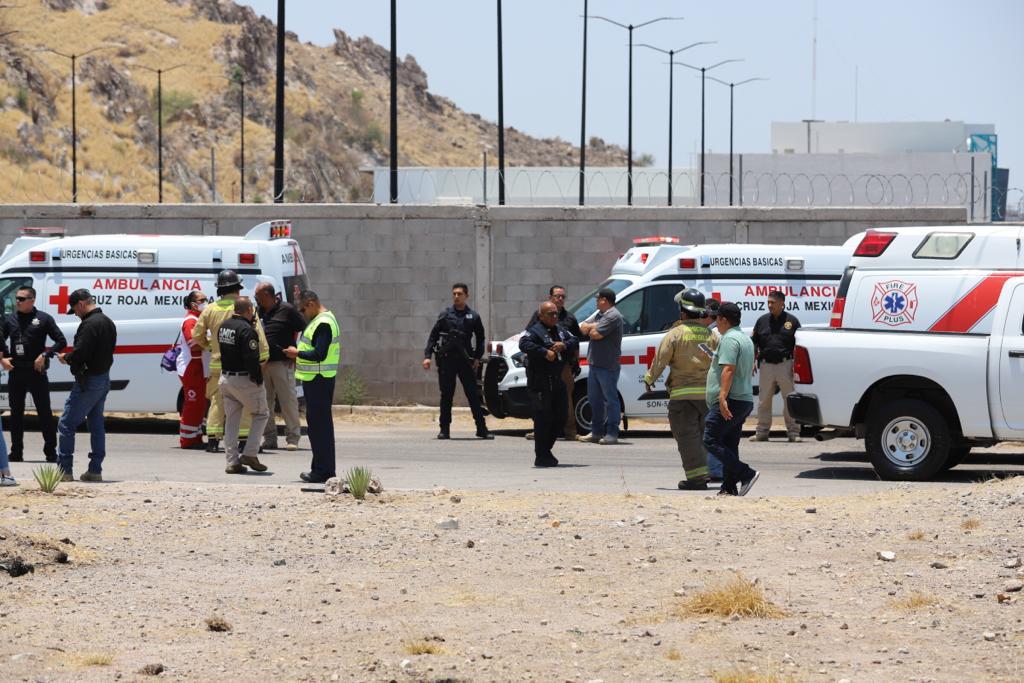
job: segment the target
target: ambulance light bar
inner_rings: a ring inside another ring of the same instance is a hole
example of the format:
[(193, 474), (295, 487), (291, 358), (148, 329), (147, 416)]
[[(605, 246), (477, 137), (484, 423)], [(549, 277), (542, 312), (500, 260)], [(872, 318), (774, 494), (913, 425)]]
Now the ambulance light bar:
[(657, 246), (665, 244), (679, 244), (681, 240), (677, 237), (661, 236), (648, 236), (650, 237), (633, 238), (632, 243), (636, 246)]
[(138, 262), (141, 264), (155, 264), (157, 261), (157, 254), (156, 250), (138, 250)]
[(46, 262), (47, 256), (45, 251), (31, 251), (29, 260), (33, 263), (39, 263)]
[(290, 220), (283, 220), (279, 221), (270, 221), (270, 238), (272, 239), (287, 238), (291, 236), (292, 224)]
[(21, 227), (20, 232), (23, 236), (40, 237), (61, 237), (65, 236), (65, 228), (61, 227)]
[(256, 253), (239, 253), (239, 265), (256, 265)]
[(690, 270), (695, 269), (696, 265), (696, 260), (693, 258), (680, 258), (678, 263), (681, 270)]
[(853, 256), (858, 257), (878, 257), (884, 252), (896, 237), (896, 233), (868, 230), (855, 250)]

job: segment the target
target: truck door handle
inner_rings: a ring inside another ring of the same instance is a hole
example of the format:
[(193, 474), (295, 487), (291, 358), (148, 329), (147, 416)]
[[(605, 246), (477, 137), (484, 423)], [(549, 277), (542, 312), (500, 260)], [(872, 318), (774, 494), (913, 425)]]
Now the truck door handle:
[(1024, 350), (1010, 350), (1008, 353), (1009, 357), (1014, 358), (1024, 358)]

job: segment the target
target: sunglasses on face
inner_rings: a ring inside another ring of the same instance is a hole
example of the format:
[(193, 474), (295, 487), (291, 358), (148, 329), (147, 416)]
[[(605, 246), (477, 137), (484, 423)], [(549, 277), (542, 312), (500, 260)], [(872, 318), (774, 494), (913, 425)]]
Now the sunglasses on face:
[(31, 297), (21, 296), (16, 296), (16, 301), (21, 302), (29, 301), (33, 299)]
[(557, 317), (557, 312), (549, 312), (541, 314), (545, 317)]

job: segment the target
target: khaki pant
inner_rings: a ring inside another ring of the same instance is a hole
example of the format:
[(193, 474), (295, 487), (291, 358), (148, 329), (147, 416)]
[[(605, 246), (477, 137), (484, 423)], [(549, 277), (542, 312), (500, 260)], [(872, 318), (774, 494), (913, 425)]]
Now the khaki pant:
[(295, 367), (293, 361), (269, 361), (263, 369), (263, 379), (270, 416), (263, 434), (264, 444), (276, 447), (277, 439), (277, 427), (274, 415), (275, 400), (279, 402), (286, 427), (286, 443), (298, 445), (300, 438), (300, 416), (295, 381)]
[[(219, 440), (224, 437), (225, 429), (225, 413), (219, 383), (221, 372), (221, 368), (211, 368), (209, 377), (206, 386), (206, 397), (210, 402), (206, 425), (206, 432), (209, 439)], [(239, 433), (239, 438), (247, 438), (250, 432), (251, 420), (249, 413), (243, 413)]]
[(691, 400), (670, 400), (668, 408), (669, 424), (680, 454), (686, 480), (705, 479), (709, 476), (706, 452), (703, 443), (704, 424), (708, 409), (705, 398)]
[[(225, 414), (224, 437), (224, 446), (227, 464), (231, 465), (239, 463), (239, 453), (238, 448), (240, 425), (247, 415), (257, 433), (262, 432), (269, 415), (266, 398), (266, 393), (263, 387), (251, 381), (248, 376), (221, 376), (219, 382), (220, 393), (223, 401)], [(253, 438), (247, 440), (245, 450), (240, 454), (251, 458), (259, 455), (259, 441)]]
[(772, 404), (775, 391), (777, 386), (781, 392), (786, 428), (789, 436), (798, 436), (800, 432), (799, 426), (789, 413), (786, 398), (794, 392), (793, 367), (793, 360), (791, 359), (775, 364), (764, 362), (760, 364), (759, 373), (759, 400), (757, 412), (757, 422), (756, 434), (760, 436), (768, 436), (770, 430), (772, 418)]
[(564, 434), (567, 439), (572, 440), (576, 439), (577, 433), (576, 420), (574, 410), (574, 401), (573, 397), (575, 380), (571, 363), (567, 363), (563, 366), (562, 379), (566, 387), (567, 401), (567, 415), (564, 427)]

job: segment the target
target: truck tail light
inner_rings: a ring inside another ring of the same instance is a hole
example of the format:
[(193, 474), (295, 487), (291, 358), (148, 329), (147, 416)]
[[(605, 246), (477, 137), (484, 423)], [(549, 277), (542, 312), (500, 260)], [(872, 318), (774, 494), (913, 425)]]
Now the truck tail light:
[(256, 253), (239, 253), (239, 264), (244, 265), (256, 265)]
[(896, 233), (868, 230), (855, 250), (853, 256), (858, 257), (878, 257), (884, 252), (896, 237)]
[(496, 353), (498, 356), (502, 356), (504, 352), (503, 345), (503, 343), (497, 343), (496, 346)]
[(803, 346), (797, 345), (794, 350), (794, 362), (793, 369), (796, 383), (801, 384), (813, 384), (813, 376), (809, 354), (807, 349)]
[(843, 316), (845, 307), (846, 297), (837, 297), (833, 304), (832, 313), (830, 321), (830, 328), (842, 328)]

